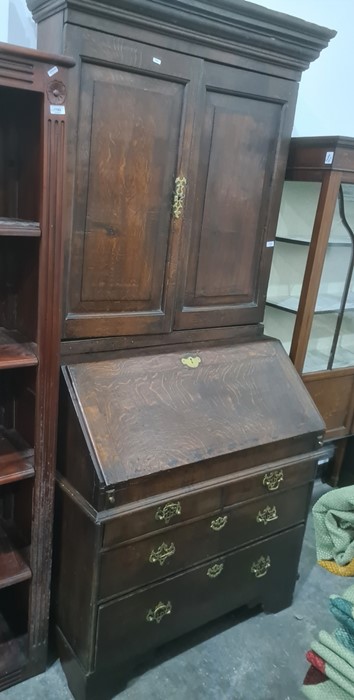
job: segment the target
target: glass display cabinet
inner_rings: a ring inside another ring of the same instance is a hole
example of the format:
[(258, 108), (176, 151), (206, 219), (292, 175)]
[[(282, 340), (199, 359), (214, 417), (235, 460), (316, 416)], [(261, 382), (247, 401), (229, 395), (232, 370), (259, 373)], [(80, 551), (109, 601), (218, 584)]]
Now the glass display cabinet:
[[(305, 383), (326, 423), (326, 439), (337, 441), (354, 433), (354, 229), (354, 139), (340, 137), (292, 138), (279, 218), (265, 311), (265, 332), (280, 339)], [(345, 441), (336, 442), (336, 455), (331, 477), (332, 484), (337, 482)]]

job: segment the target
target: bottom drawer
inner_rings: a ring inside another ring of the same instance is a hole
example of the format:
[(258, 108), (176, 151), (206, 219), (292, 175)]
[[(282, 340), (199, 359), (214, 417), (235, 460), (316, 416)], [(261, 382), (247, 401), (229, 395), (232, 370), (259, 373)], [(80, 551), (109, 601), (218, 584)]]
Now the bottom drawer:
[(290, 530), (264, 540), (256, 544), (218, 558), (135, 593), (120, 598), (100, 606), (98, 612), (96, 654), (96, 664), (101, 667), (136, 657), (243, 604), (261, 602), (267, 609), (267, 602), (277, 597), (284, 598), (284, 592), (290, 595), (296, 579), (304, 527), (299, 526)]

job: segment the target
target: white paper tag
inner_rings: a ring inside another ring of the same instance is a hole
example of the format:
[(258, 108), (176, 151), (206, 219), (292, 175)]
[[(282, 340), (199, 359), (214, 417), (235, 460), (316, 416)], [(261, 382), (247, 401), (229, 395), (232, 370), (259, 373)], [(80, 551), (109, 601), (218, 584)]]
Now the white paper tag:
[(320, 466), (321, 465), (329, 462), (329, 458), (324, 458), (319, 460), (318, 461), (318, 466)]
[(325, 164), (332, 164), (334, 155), (334, 153), (333, 151), (330, 151), (326, 152), (325, 160)]
[(57, 66), (53, 66), (52, 68), (47, 71), (49, 77), (51, 77), (57, 73), (59, 69), (58, 68)]
[(275, 242), (273, 241), (267, 241), (266, 246), (268, 248), (273, 248), (275, 244)]
[(50, 105), (50, 113), (53, 115), (65, 115), (65, 106), (61, 105)]
[(158, 57), (153, 57), (153, 62), (158, 65), (161, 65), (161, 61), (162, 63), (161, 59), (157, 58)]

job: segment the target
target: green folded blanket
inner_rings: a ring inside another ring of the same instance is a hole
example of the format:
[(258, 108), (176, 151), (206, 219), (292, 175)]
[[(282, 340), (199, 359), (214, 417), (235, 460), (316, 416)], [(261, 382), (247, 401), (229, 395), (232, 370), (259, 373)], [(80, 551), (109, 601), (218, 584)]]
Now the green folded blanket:
[(317, 558), (320, 565), (335, 574), (354, 576), (354, 485), (331, 491), (323, 495), (315, 504), (313, 508), (313, 515), (315, 531)]
[[(354, 653), (350, 651), (345, 647), (333, 636), (322, 630), (319, 634), (319, 640), (312, 643), (311, 649), (324, 665), (319, 668), (331, 680), (339, 687), (346, 691), (350, 696), (354, 698)], [(314, 659), (308, 656), (308, 660), (314, 665)]]
[(315, 666), (311, 665), (305, 677), (302, 689), (303, 694), (310, 700), (351, 700), (351, 696), (346, 691), (339, 687)]
[(335, 634), (344, 636), (350, 645), (350, 634), (354, 636), (354, 585), (352, 585), (340, 596), (334, 594), (330, 596), (330, 601), (329, 606), (331, 612), (340, 623), (349, 636), (349, 637), (344, 635), (339, 631)]

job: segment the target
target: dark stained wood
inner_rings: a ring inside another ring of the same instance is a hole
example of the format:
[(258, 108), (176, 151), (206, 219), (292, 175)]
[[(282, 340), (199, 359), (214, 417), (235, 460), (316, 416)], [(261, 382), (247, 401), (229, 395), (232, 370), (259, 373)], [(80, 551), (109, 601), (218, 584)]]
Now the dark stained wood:
[(34, 467), (33, 450), (27, 445), (25, 445), (19, 436), (8, 431), (0, 431), (0, 485), (9, 483), (34, 476)]
[[(302, 434), (319, 436), (322, 431), (322, 422), (279, 343), (271, 341), (201, 350), (196, 347), (191, 355), (198, 365), (193, 369), (184, 364), (189, 358), (188, 353), (170, 353), (91, 364), (71, 365), (67, 371), (67, 382), (71, 383), (81, 407), (89, 440), (93, 447), (96, 461), (106, 484), (121, 484), (215, 457), (253, 448), (272, 442), (290, 441)], [(292, 393), (292, 402), (279, 413), (285, 382)]]
[[(270, 535), (306, 520), (308, 497), (312, 489), (306, 484), (289, 492), (277, 493), (233, 507), (215, 511), (207, 517), (182, 526), (170, 528), (154, 536), (138, 540), (132, 540), (129, 544), (106, 551), (100, 556), (98, 598), (104, 599), (169, 576), (178, 571), (186, 569), (199, 561), (203, 561), (237, 547)], [(266, 521), (266, 515), (274, 519)], [(158, 558), (167, 553), (165, 559)], [(258, 520), (263, 515), (265, 521)], [(213, 530), (219, 526), (220, 530)]]
[[(77, 170), (76, 205), (72, 246), (68, 334), (75, 337), (164, 331), (170, 329), (174, 263), (171, 259), (171, 274), (165, 273), (172, 254), (173, 224), (171, 206), (176, 170), (183, 172), (185, 159), (188, 154), (188, 131), (184, 136), (186, 115), (182, 118), (187, 93), (193, 92), (193, 62), (162, 51), (159, 60), (164, 63), (164, 79), (160, 78), (150, 47), (112, 39), (106, 48), (107, 60), (119, 63), (116, 68), (83, 64), (80, 113), (86, 115), (80, 122), (78, 141), (79, 166)], [(100, 45), (96, 36), (88, 38), (86, 51), (92, 61), (97, 57)], [(142, 53), (138, 71), (135, 67), (133, 57), (136, 52)], [(155, 75), (148, 75), (155, 66)]]
[[(296, 137), (291, 139), (287, 169), (290, 179), (298, 178), (298, 172), (301, 171), (301, 178), (303, 173), (308, 172), (312, 177), (315, 171), (315, 179), (322, 179), (324, 171), (344, 171), (354, 172), (354, 158), (353, 139), (339, 136), (330, 136), (328, 137)], [(334, 153), (332, 163), (326, 163), (326, 153), (331, 150)]]
[(186, 210), (186, 228), (190, 237), (189, 254), (185, 265), (181, 264), (180, 285), (175, 328), (191, 328), (256, 322), (262, 319), (266, 287), (269, 273), (270, 257), (267, 242), (273, 240), (275, 235), (275, 221), (268, 221), (269, 212), (276, 208), (286, 161), (287, 146), (293, 118), (296, 90), (289, 82), (274, 79), (264, 82), (263, 76), (209, 64), (205, 69), (203, 80), (205, 93), (198, 120), (202, 129), (199, 152), (195, 156), (195, 164), (189, 179), (190, 187), (195, 177), (196, 183), (191, 213)]
[(31, 571), (18, 550), (17, 552), (12, 545), (7, 535), (0, 525), (0, 589), (13, 585), (28, 579), (31, 577)]
[(334, 439), (347, 436), (353, 432), (353, 405), (354, 383), (354, 367), (341, 370), (335, 370), (324, 372), (305, 374), (303, 378), (306, 386), (325, 422), (326, 426), (326, 439)]
[[(293, 579), (297, 572), (297, 563), (303, 535), (303, 525), (292, 530), (262, 541), (262, 542), (209, 562), (135, 594), (124, 597), (101, 606), (98, 612), (97, 661), (102, 669), (113, 662), (117, 666), (116, 649), (120, 648), (120, 659), (122, 664), (133, 656), (138, 656), (152, 647), (157, 647), (171, 639), (251, 600), (264, 603), (266, 609), (273, 604), (278, 588), (291, 596)], [(146, 618), (150, 610), (154, 610), (160, 601), (164, 604), (171, 603), (171, 612), (159, 622), (148, 622)], [(270, 568), (264, 577), (256, 578), (251, 570), (253, 563), (258, 561), (261, 556), (270, 557)], [(220, 575), (214, 579), (208, 577), (207, 573), (214, 564), (223, 564), (223, 569)]]
[(107, 25), (111, 27), (114, 22), (137, 26), (140, 32), (143, 25), (147, 29), (154, 26), (163, 31), (169, 40), (174, 37), (181, 41), (188, 33), (191, 42), (220, 47), (236, 52), (249, 59), (256, 59), (277, 64), (285, 71), (288, 66), (298, 71), (307, 68), (310, 61), (314, 60), (336, 32), (301, 20), (295, 17), (271, 11), (258, 5), (249, 6), (244, 0), (219, 0), (218, 5), (212, 0), (203, 0), (198, 3), (198, 11), (195, 11), (189, 2), (177, 0), (161, 0), (158, 4), (149, 0), (123, 0), (117, 5), (116, 0), (91, 0), (91, 13), (85, 16), (86, 5), (85, 0), (76, 0), (73, 12), (69, 2), (62, 2), (59, 9), (56, 0), (26, 0), (36, 21), (40, 22), (40, 30), (43, 20), (66, 7), (67, 21), (79, 18), (82, 24), (102, 25), (105, 18)]
[(3, 328), (0, 328), (0, 369), (6, 369), (24, 366), (34, 366), (38, 364), (37, 349), (35, 344), (23, 342), (17, 332), (10, 332)]
[[(74, 54), (76, 61), (68, 87), (68, 160), (64, 223), (66, 233), (62, 358), (64, 362), (58, 448), (58, 508), (54, 596), (60, 653), (72, 692), (78, 700), (114, 693), (116, 683), (149, 650), (242, 604), (261, 604), (271, 612), (290, 604), (295, 583), (303, 530), (316, 465), (326, 451), (320, 448), (324, 424), (280, 344), (263, 340), (261, 326), (275, 227), (301, 69), (316, 55), (334, 33), (238, 0), (200, 1), (197, 6), (184, 1), (119, 0), (74, 1), (28, 0), (39, 25), (39, 45)], [(174, 535), (179, 549), (167, 579), (162, 566), (145, 562), (146, 556)], [(173, 612), (158, 624), (146, 621), (147, 612), (170, 595)], [(278, 503), (279, 515), (266, 525), (257, 521), (258, 510)], [(273, 559), (267, 575), (256, 578), (250, 570), (260, 556)], [(225, 517), (230, 516), (230, 529), (210, 530), (211, 520)], [(222, 560), (225, 576), (211, 578)], [(195, 369), (188, 367), (188, 358), (198, 356)], [(186, 188), (176, 193), (175, 178)]]
[[(0, 540), (0, 690), (44, 670), (46, 665), (51, 563), (54, 475), (59, 364), (60, 290), (62, 266), (62, 234), (65, 118), (66, 66), (72, 65), (73, 60), (0, 43), (0, 394), (0, 513), (7, 535)], [(6, 617), (6, 638), (2, 638), (2, 617)], [(62, 108), (56, 113), (51, 108), (59, 101)], [(55, 81), (50, 73), (54, 67)]]
[[(164, 500), (159, 497), (151, 497), (134, 504), (118, 507), (112, 510), (97, 514), (97, 521), (104, 523), (103, 548), (109, 548), (115, 545), (146, 534), (161, 531), (167, 526), (173, 526), (234, 504), (240, 504), (251, 498), (261, 497), (268, 493), (267, 488), (263, 482), (265, 475), (282, 469), (284, 477), (278, 487), (276, 494), (311, 481), (314, 477), (318, 460), (323, 459), (323, 450), (316, 453), (279, 463), (274, 463), (252, 470), (252, 477), (247, 470), (227, 477), (208, 480), (204, 487), (200, 484), (194, 488), (190, 486), (181, 490), (164, 494)], [(179, 504), (178, 514), (175, 512), (167, 522), (155, 516), (163, 513), (166, 506), (171, 503)]]

